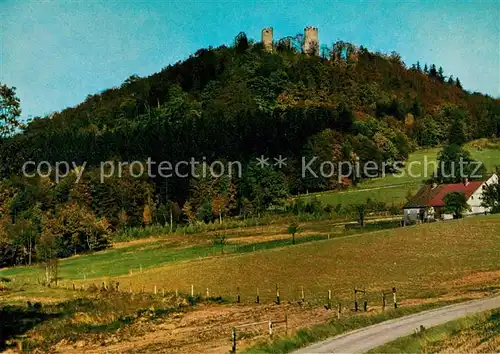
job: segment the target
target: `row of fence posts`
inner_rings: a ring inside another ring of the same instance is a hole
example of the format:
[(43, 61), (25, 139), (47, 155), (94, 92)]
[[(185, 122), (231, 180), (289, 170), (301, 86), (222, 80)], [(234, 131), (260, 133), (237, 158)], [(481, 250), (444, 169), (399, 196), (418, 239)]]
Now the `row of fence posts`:
[[(280, 321), (272, 321), (271, 317), (269, 321), (252, 323), (236, 326), (232, 328), (231, 338), (232, 342), (232, 347), (231, 352), (236, 354), (237, 340), (237, 334), (236, 329), (239, 328), (261, 324), (267, 323), (269, 335), (271, 338), (273, 334), (273, 325), (285, 323), (285, 333), (288, 333), (288, 317), (285, 313), (285, 319)], [(382, 292), (382, 311), (385, 311), (386, 305), (386, 297), (392, 293), (393, 297), (393, 304), (395, 309), (398, 309), (396, 288), (394, 286), (391, 292)], [(366, 290), (354, 287), (354, 311), (359, 312), (358, 294), (366, 295)], [(332, 310), (332, 291), (328, 290), (326, 310)], [(276, 284), (276, 304), (281, 305), (280, 293), (280, 289), (278, 284)], [(339, 301), (337, 311), (337, 317), (340, 321), (342, 310), (342, 306)], [(300, 299), (303, 304), (305, 301), (304, 287), (302, 285), (301, 290)], [(237, 303), (241, 302), (240, 288), (237, 286), (237, 295), (236, 299)], [(259, 287), (257, 288), (256, 295), (256, 303), (260, 303)], [(368, 303), (365, 299), (363, 305), (363, 309), (366, 313), (368, 307)], [(158, 289), (156, 285), (153, 286), (153, 292), (156, 296), (158, 293)], [(102, 290), (108, 290), (108, 287), (103, 280), (102, 285)], [(194, 297), (194, 284), (191, 284), (191, 296)], [(206, 289), (206, 297), (210, 298), (210, 293), (208, 286)], [(119, 282), (116, 282), (114, 290), (119, 291)], [(72, 290), (77, 291), (76, 284), (72, 282)], [(165, 289), (163, 287), (161, 291), (163, 298), (165, 295)], [(81, 285), (81, 291), (85, 290), (84, 284)], [(175, 293), (176, 297), (178, 297), (178, 291), (176, 288)], [(144, 294), (144, 285), (141, 289)], [(130, 287), (129, 292), (132, 293), (132, 288)]]
[[(382, 311), (385, 311), (386, 305), (386, 296), (392, 294), (393, 296), (393, 305), (396, 310), (398, 306), (397, 301), (397, 291), (395, 287), (393, 287), (391, 292), (382, 292)], [(360, 289), (354, 288), (354, 306), (356, 313), (359, 309), (358, 302), (358, 293), (366, 294), (366, 290), (362, 290)], [(367, 300), (364, 300), (363, 305), (363, 309), (366, 313), (367, 310), (367, 306), (368, 306)]]
[[(231, 353), (236, 353), (237, 343), (237, 335), (236, 328), (238, 328), (260, 324), (264, 322), (259, 322), (257, 323), (251, 323), (233, 327), (231, 335), (232, 346)], [(382, 292), (382, 311), (385, 311), (386, 305), (386, 296), (392, 294), (393, 296), (394, 308), (398, 309), (396, 290), (394, 286), (391, 292)], [(366, 289), (361, 290), (355, 287), (354, 290), (354, 308), (355, 312), (359, 312), (358, 297), (358, 293), (366, 295)], [(272, 337), (273, 331), (273, 324), (286, 322), (286, 335), (288, 331), (288, 318), (285, 314), (285, 321), (272, 322), (270, 318), (268, 322), (269, 332), (269, 336)], [(330, 311), (332, 307), (332, 294), (331, 290), (328, 290), (327, 304), (325, 308)], [(278, 284), (276, 284), (276, 304), (280, 306), (280, 290)], [(338, 302), (337, 317), (340, 321), (342, 310), (342, 306), (340, 302)], [(368, 309), (368, 303), (366, 298), (363, 303), (363, 309), (366, 313)], [(301, 301), (305, 303), (304, 289), (302, 285), (301, 290)], [(237, 302), (240, 303), (240, 299), (239, 286), (237, 289)], [(257, 295), (256, 302), (259, 303), (259, 290), (257, 287)]]
[[(395, 287), (393, 287), (391, 292), (382, 292), (382, 310), (384, 311), (386, 307), (386, 296), (393, 294), (393, 300), (394, 308), (397, 309), (397, 292)], [(366, 290), (362, 290), (355, 287), (354, 290), (354, 311), (359, 312), (358, 294), (360, 293), (366, 295)], [(330, 310), (332, 307), (332, 291), (328, 290), (326, 309)], [(279, 285), (276, 283), (276, 304), (281, 305), (280, 290)], [(240, 287), (237, 287), (236, 303), (241, 303)], [(303, 304), (305, 300), (304, 288), (302, 285), (300, 299)], [(259, 304), (260, 302), (259, 287), (256, 290), (256, 303)], [(363, 305), (363, 311), (367, 311), (368, 304), (367, 300), (364, 300)], [(102, 290), (109, 290), (104, 281), (102, 281)], [(194, 297), (194, 284), (191, 284), (191, 296)], [(158, 294), (157, 286), (155, 284), (153, 290), (154, 295)], [(208, 286), (206, 289), (206, 297), (210, 298), (210, 293)], [(116, 282), (114, 290), (119, 291), (119, 282)], [(72, 290), (75, 291), (77, 290), (75, 283), (72, 283)], [(165, 295), (165, 290), (163, 287), (161, 290), (163, 298)], [(85, 290), (84, 284), (82, 284), (80, 290)], [(145, 289), (143, 285), (140, 291), (144, 293)], [(341, 306), (339, 302), (339, 316), (340, 318)], [(178, 289), (175, 290), (176, 297), (178, 297)], [(130, 286), (129, 292), (132, 293), (132, 289)]]

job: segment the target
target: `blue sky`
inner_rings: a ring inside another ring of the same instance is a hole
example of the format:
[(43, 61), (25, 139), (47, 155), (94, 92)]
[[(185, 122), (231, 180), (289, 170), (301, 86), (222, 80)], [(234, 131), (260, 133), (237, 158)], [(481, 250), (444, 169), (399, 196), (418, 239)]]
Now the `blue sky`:
[(250, 38), (259, 40), (261, 28), (269, 26), (274, 27), (275, 38), (298, 34), (307, 24), (319, 27), (320, 44), (330, 44), (340, 39), (364, 46), (373, 51), (397, 51), (408, 65), (418, 61), (442, 65), (446, 74), (458, 76), (466, 89), (500, 97), (500, 1), (471, 1), (467, 2), (443, 1), (294, 1), (290, 0), (246, 1), (97, 1), (32, 1), (0, 0), (0, 82), (15, 86), (22, 102), (23, 116), (47, 114), (80, 103), (86, 96), (120, 84), (133, 73), (143, 76), (157, 72), (169, 64), (185, 58), (201, 47), (230, 44), (240, 31), (245, 31)]

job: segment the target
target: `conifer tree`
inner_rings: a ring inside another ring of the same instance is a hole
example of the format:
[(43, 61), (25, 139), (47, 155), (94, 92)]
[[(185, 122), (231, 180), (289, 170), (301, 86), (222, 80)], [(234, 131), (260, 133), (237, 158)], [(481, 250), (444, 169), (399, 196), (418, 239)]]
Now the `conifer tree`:
[(440, 66), (438, 70), (438, 74), (437, 75), (438, 79), (442, 82), (444, 82), (445, 77), (444, 76), (444, 72), (442, 67)]
[(435, 64), (432, 64), (429, 70), (429, 76), (433, 77), (437, 77), (438, 73), (436, 69), (436, 68)]

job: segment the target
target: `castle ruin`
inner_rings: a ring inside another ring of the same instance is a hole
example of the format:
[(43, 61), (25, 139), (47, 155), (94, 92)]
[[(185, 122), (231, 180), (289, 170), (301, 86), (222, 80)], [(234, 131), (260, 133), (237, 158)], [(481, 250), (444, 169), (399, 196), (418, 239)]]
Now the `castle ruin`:
[[(319, 55), (319, 50), (318, 27), (308, 26), (304, 28), (304, 33), (302, 45), (302, 52), (306, 54), (313, 55)], [(271, 52), (273, 49), (273, 27), (268, 27), (263, 29), (262, 28), (261, 41), (263, 46), (266, 51)], [(287, 37), (289, 42), (291, 37)]]
[(264, 28), (262, 31), (262, 42), (263, 46), (266, 51), (272, 51), (273, 47), (273, 28), (271, 27), (267, 28)]
[(319, 55), (319, 47), (318, 32), (318, 28), (311, 26), (307, 26), (304, 30), (304, 32), (303, 53), (311, 55)]

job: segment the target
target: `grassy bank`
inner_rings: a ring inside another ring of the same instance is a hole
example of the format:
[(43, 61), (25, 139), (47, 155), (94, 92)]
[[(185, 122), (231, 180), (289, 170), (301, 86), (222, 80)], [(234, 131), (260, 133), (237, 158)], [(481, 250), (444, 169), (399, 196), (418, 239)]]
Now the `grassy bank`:
[(375, 349), (370, 353), (430, 353), (439, 352), (486, 353), (500, 352), (500, 310), (493, 310), (466, 317), (438, 326), (427, 329), (422, 333), (416, 334), (401, 338)]
[[(179, 314), (190, 310), (201, 299), (183, 295), (176, 296), (172, 294), (168, 294), (164, 297), (153, 296), (149, 294), (129, 294), (115, 291), (111, 287), (108, 291), (84, 292), (79, 292), (77, 298), (53, 303), (40, 303), (33, 300), (27, 304), (13, 304), (10, 300), (7, 304), (2, 298), (0, 350), (9, 346), (9, 340), (14, 340), (21, 344), (23, 352), (53, 352), (56, 346), (68, 343), (107, 343), (125, 340), (131, 336), (146, 334), (156, 322), (171, 316), (175, 313)], [(212, 301), (219, 302), (223, 299), (203, 300), (208, 303)], [(13, 295), (19, 292), (13, 291)]]

